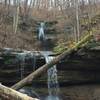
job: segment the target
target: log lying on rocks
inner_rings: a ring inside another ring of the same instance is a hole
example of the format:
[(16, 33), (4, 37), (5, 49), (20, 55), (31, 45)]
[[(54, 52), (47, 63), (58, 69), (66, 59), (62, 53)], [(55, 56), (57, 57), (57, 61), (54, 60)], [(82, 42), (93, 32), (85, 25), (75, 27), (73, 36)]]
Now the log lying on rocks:
[(67, 56), (68, 56), (73, 52), (79, 48), (88, 41), (90, 41), (91, 37), (93, 36), (92, 32), (89, 32), (91, 33), (86, 36), (81, 40), (77, 43), (75, 44), (77, 45), (75, 45), (71, 48), (68, 49), (61, 54), (54, 58), (53, 60), (39, 68), (34, 72), (29, 75), (25, 78), (16, 84), (11, 87), (12, 88), (17, 90), (21, 88), (27, 84), (30, 84), (33, 80), (34, 79), (46, 73), (48, 69), (49, 68), (56, 64)]
[(25, 94), (23, 94), (12, 89), (4, 86), (0, 84), (0, 100), (2, 99), (3, 100), (40, 100), (35, 98), (30, 97)]

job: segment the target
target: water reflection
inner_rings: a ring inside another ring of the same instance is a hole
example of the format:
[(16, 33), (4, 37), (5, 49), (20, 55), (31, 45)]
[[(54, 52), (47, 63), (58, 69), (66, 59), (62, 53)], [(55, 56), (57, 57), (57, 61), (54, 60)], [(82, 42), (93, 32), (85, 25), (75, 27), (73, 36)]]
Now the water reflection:
[(46, 99), (44, 100), (60, 100), (58, 96), (52, 96), (54, 95), (46, 97)]
[(37, 98), (41, 100), (41, 99), (37, 93), (31, 88), (33, 87), (25, 87), (21, 89), (20, 88), (19, 92), (26, 94), (29, 96), (34, 97), (32, 98)]

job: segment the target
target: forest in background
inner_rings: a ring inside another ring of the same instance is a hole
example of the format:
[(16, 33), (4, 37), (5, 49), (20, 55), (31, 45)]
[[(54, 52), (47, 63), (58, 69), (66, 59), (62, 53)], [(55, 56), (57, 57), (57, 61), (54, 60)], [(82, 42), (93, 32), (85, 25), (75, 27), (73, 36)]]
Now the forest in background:
[[(40, 50), (39, 46), (40, 44), (37, 40), (37, 31), (39, 23), (43, 21), (44, 22), (49, 22), (47, 23), (54, 22), (58, 22), (54, 25), (49, 27), (56, 30), (56, 33), (53, 33), (55, 45), (61, 44), (65, 42), (74, 41), (78, 41), (81, 36), (84, 35), (85, 32), (87, 32), (93, 28), (94, 28), (95, 31), (97, 35), (98, 34), (100, 33), (100, 0), (0, 0), (0, 48), (6, 47), (13, 48), (17, 48), (30, 50), (34, 49), (35, 50)], [(44, 33), (47, 34), (49, 33)]]

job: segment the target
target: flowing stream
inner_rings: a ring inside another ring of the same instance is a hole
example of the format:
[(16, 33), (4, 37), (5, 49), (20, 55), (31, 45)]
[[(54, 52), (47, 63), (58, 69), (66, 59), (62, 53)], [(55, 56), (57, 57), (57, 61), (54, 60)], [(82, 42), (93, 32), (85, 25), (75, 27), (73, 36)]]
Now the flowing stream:
[[(59, 97), (59, 85), (57, 75), (57, 69), (55, 64), (52, 68), (48, 69), (47, 74), (48, 72), (48, 81), (47, 82), (48, 86), (48, 90), (49, 96), (45, 99), (48, 100), (60, 100)], [(40, 23), (39, 32), (39, 36), (38, 37), (40, 41), (41, 41), (41, 40), (45, 42), (46, 41), (44, 41), (46, 37), (44, 33), (44, 29), (45, 23), (43, 22)], [(45, 52), (41, 52), (44, 57), (45, 57), (46, 63), (48, 63), (52, 60), (53, 60), (54, 57), (50, 56), (49, 57), (50, 52), (44, 51)]]
[[(48, 91), (49, 95), (47, 96), (45, 100), (60, 100), (59, 95), (59, 86), (57, 74), (57, 69), (55, 64), (54, 66), (47, 70), (49, 71), (47, 71), (48, 77), (47, 83), (48, 87)], [(42, 22), (41, 21), (39, 29), (38, 38), (40, 41), (43, 41), (46, 42), (44, 41), (46, 36), (45, 36), (44, 32), (44, 28), (45, 24), (46, 23)], [(21, 69), (21, 79), (24, 78), (24, 72), (25, 62), (25, 58), (27, 54), (27, 52), (23, 53), (20, 55), (21, 62), (22, 60)], [(53, 56), (49, 56), (51, 52), (47, 51), (41, 51), (41, 53), (45, 58), (46, 63), (48, 63), (52, 60), (55, 58)], [(32, 63), (33, 66), (33, 70), (35, 67), (36, 59), (34, 55), (34, 54), (29, 55), (31, 56), (33, 61), (32, 60), (33, 65)]]
[[(55, 64), (52, 68), (48, 69), (47, 74), (48, 72), (48, 81), (47, 82), (48, 86), (48, 90), (49, 96), (45, 99), (48, 100), (60, 100), (59, 97), (59, 85), (57, 75), (57, 69)], [(54, 57), (50, 56), (49, 57), (49, 52), (43, 52), (42, 54), (44, 55), (46, 62), (47, 63), (48, 63), (52, 60), (53, 60)]]

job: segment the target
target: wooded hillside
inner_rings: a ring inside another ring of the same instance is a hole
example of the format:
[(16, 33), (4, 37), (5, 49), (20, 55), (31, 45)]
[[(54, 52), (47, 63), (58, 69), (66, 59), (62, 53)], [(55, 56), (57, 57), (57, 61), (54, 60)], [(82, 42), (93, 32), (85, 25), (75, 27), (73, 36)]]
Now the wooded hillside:
[[(82, 35), (89, 30), (91, 30), (91, 27), (95, 27), (96, 33), (99, 33), (100, 31), (100, 7), (100, 1), (98, 0), (87, 0), (87, 2), (84, 0), (40, 0), (0, 0), (0, 45), (1, 49), (3, 47), (16, 48), (32, 50), (32, 49), (39, 50), (40, 44), (37, 40), (37, 37), (39, 24), (41, 21), (48, 22), (57, 22), (53, 27), (56, 31), (53, 36), (54, 38), (55, 45), (57, 45), (66, 41), (71, 41), (69, 40), (76, 41), (77, 41), (81, 35)], [(44, 33), (47, 34), (48, 34), (48, 32)], [(50, 24), (49, 27), (51, 27)]]

